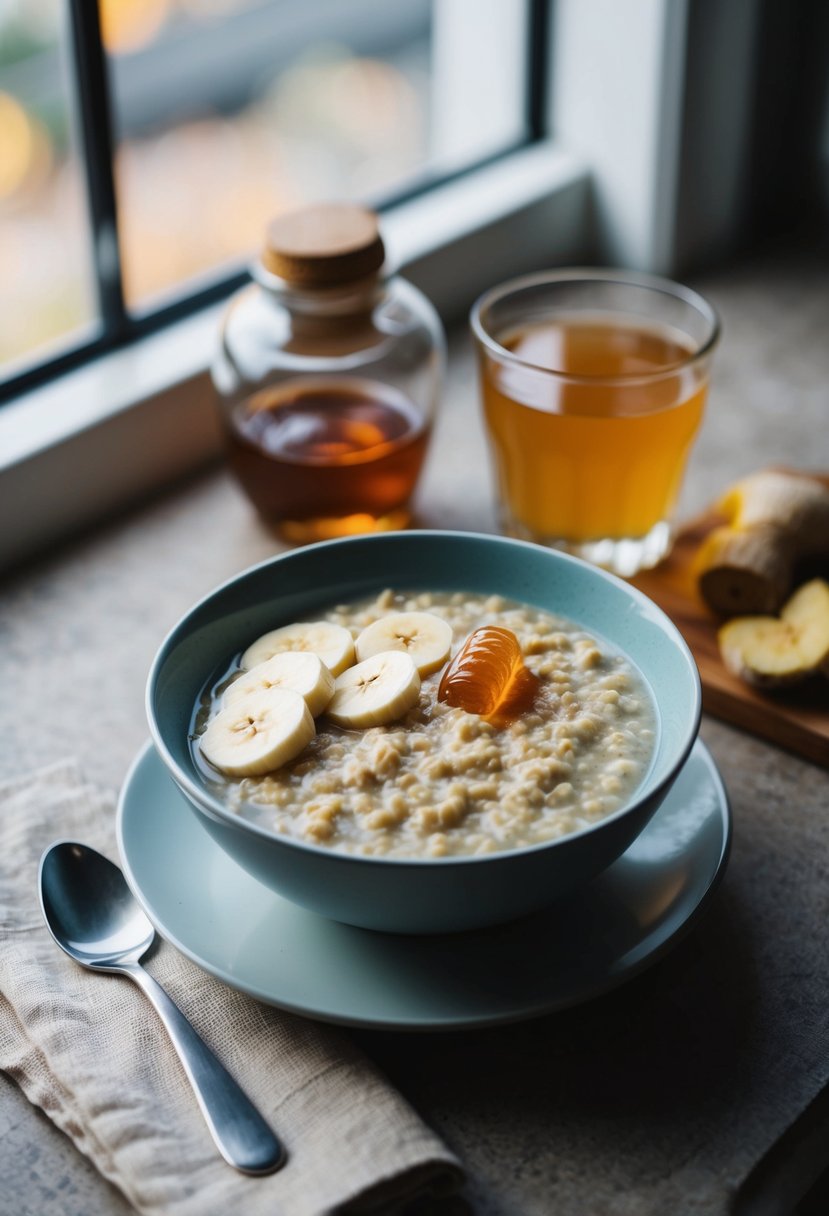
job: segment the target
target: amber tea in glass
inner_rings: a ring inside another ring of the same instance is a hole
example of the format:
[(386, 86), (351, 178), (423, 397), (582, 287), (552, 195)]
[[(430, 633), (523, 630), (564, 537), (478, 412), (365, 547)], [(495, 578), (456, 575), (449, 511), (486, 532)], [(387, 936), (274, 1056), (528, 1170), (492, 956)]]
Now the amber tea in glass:
[(557, 271), (520, 280), (489, 292), (474, 308), (472, 322), (478, 346), (484, 416), (495, 466), (503, 528), (512, 534), (565, 549), (628, 576), (657, 562), (671, 547), (671, 523), (688, 455), (701, 423), (707, 390), (709, 360), (718, 332), (714, 311), (695, 293), (667, 281), (609, 271)]

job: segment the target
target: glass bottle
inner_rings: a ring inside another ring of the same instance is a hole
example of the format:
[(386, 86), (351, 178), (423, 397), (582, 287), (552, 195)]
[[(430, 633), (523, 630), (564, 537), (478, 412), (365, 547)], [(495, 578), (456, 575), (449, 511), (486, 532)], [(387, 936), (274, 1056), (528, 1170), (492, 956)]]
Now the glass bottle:
[(427, 449), (445, 362), (445, 337), (436, 310), (421, 292), (400, 278), (383, 278), (384, 249), (375, 214), (347, 203), (310, 206), (271, 223), (263, 253), (253, 272), (254, 283), (234, 296), (224, 320), (213, 375), (226, 435), (230, 465), (260, 514), (285, 540), (302, 542), (407, 526), (410, 519), (410, 502)]

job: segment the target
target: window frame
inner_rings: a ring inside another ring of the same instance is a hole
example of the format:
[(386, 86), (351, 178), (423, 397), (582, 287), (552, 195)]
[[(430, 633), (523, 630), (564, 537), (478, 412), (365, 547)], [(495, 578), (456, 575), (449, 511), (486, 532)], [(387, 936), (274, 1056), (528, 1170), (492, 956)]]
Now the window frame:
[[(84, 328), (96, 335), (73, 344), (60, 342), (59, 353), (37, 360), (27, 358), (20, 371), (0, 381), (0, 406), (24, 393), (113, 350), (123, 347), (228, 297), (250, 280), (243, 260), (231, 270), (208, 271), (189, 290), (185, 287), (174, 299), (139, 314), (131, 313), (126, 304), (119, 248), (115, 162), (116, 142), (113, 124), (112, 88), (97, 0), (68, 0), (69, 26), (69, 51), (80, 130), (80, 147), (92, 240), (93, 292), (97, 301), (97, 317)], [(452, 171), (423, 171), (403, 187), (368, 201), (382, 214), (509, 157), (544, 138), (547, 58), (544, 53), (550, 9), (548, 0), (523, 0), (527, 73), (524, 88), (523, 122), (525, 138), (473, 163)]]

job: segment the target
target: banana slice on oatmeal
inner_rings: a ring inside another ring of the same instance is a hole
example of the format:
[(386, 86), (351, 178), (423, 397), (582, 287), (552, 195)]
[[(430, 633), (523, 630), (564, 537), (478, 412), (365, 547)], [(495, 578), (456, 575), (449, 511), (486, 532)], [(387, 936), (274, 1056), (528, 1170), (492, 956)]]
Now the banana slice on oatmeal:
[(312, 716), (316, 717), (325, 709), (334, 693), (335, 681), (329, 669), (315, 653), (296, 651), (279, 652), (271, 658), (241, 673), (225, 690), (222, 703), (224, 708), (238, 702), (240, 698), (276, 687), (286, 688), (297, 692), (304, 698)]
[(421, 685), (420, 676), (412, 658), (401, 651), (388, 651), (375, 654), (345, 671), (336, 680), (334, 695), (327, 709), (327, 717), (336, 724), (346, 728), (364, 728), (388, 724), (400, 718), (418, 702)]
[(270, 631), (252, 643), (242, 655), (240, 664), (243, 669), (250, 669), (282, 652), (309, 652), (317, 655), (335, 677), (355, 662), (354, 643), (350, 631), (340, 625), (325, 621), (295, 623)]
[(314, 721), (303, 697), (296, 691), (284, 688), (271, 687), (242, 697), (219, 712), (209, 723), (199, 742), (200, 749), (209, 762), (227, 775), (236, 777), (261, 775), (275, 770), (296, 757), (316, 735)]
[(376, 621), (366, 627), (357, 638), (355, 648), (358, 661), (362, 661), (378, 653), (396, 651), (408, 653), (422, 678), (442, 668), (450, 653), (453, 635), (451, 626), (440, 617), (432, 613), (413, 611), (391, 614)]

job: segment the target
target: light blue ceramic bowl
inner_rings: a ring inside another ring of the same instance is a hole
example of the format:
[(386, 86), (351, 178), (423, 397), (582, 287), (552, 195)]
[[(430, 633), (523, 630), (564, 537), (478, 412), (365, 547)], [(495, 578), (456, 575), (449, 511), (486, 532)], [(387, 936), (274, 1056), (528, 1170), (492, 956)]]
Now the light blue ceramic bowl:
[[(622, 581), (563, 553), (504, 538), (470, 534), (416, 531), (355, 538), (315, 545), (285, 554), (243, 572), (207, 596), (185, 615), (162, 644), (149, 675), (146, 709), (154, 744), (169, 772), (219, 846), (259, 880), (290, 900), (336, 920), (389, 932), (430, 933), (464, 930), (507, 921), (547, 904), (597, 875), (625, 851), (659, 806), (686, 761), (698, 730), (701, 702), (699, 678), (693, 658), (676, 628), (649, 599)], [(546, 844), (485, 856), (410, 860), (349, 856), (269, 832), (233, 813), (207, 788), (191, 755), (187, 737), (195, 702), (210, 675), (263, 632), (293, 621), (313, 618), (332, 604), (366, 597), (385, 588), (497, 593), (567, 617), (616, 645), (636, 664), (651, 688), (659, 722), (656, 754), (647, 778), (626, 807), (586, 829)]]

